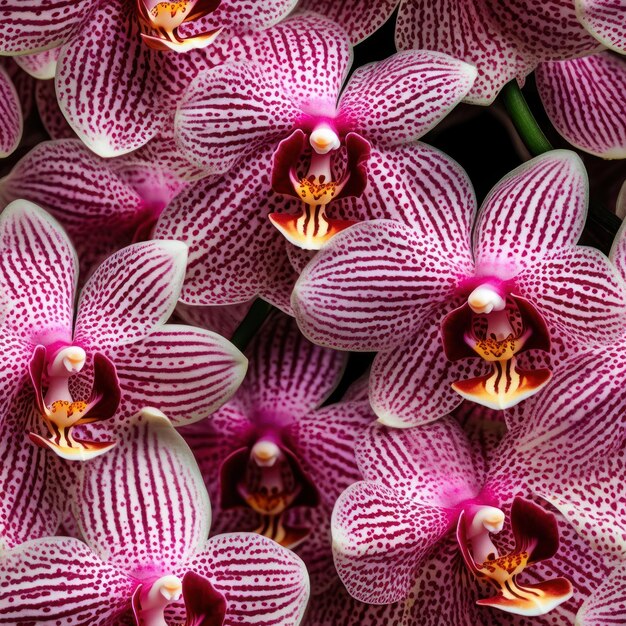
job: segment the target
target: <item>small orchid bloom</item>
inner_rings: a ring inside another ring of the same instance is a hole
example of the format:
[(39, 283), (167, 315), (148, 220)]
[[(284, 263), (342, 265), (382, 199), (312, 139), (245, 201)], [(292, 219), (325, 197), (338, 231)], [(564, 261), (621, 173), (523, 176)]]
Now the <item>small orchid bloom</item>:
[(292, 318), (281, 314), (268, 320), (249, 348), (250, 368), (238, 394), (208, 421), (184, 429), (183, 433), (195, 454), (214, 502), (221, 512), (216, 516), (218, 530), (253, 530), (297, 551), (305, 561), (314, 580), (314, 593), (320, 593), (335, 579), (328, 538), (331, 512), (335, 499), (345, 487), (360, 478), (352, 451), (355, 439), (375, 417), (366, 400), (342, 401), (326, 406), (321, 406), (340, 381), (347, 359), (345, 354), (317, 347), (303, 338)]
[(33, 540), (0, 554), (0, 624), (23, 625), (33, 623), (53, 626), (62, 619), (77, 626), (102, 626), (130, 624), (137, 626), (233, 626), (241, 623), (262, 625), (273, 623), (295, 626), (300, 623), (308, 595), (308, 577), (302, 561), (293, 553), (258, 535), (237, 532), (207, 539), (211, 521), (209, 498), (192, 453), (164, 415), (154, 409), (146, 409), (128, 422), (118, 446), (111, 453), (82, 466), (73, 496), (73, 509), (83, 541), (65, 536)]
[[(14, 201), (0, 214), (0, 288), (7, 294), (11, 308), (0, 330), (0, 340), (4, 353), (12, 356), (3, 363), (0, 375), (7, 398), (14, 398), (27, 383), (28, 371), (36, 393), (36, 403), (40, 418), (49, 430), (47, 436), (30, 435), (36, 443), (46, 446), (65, 458), (85, 460), (109, 450), (114, 441), (94, 442), (80, 440), (72, 430), (75, 426), (113, 417), (121, 398), (125, 406), (134, 409), (148, 400), (172, 411), (178, 423), (188, 423), (207, 416), (233, 394), (245, 374), (246, 360), (233, 345), (214, 333), (177, 325), (164, 325), (176, 304), (185, 269), (186, 247), (178, 242), (154, 241), (129, 246), (110, 257), (95, 271), (82, 290), (74, 313), (77, 265), (74, 249), (58, 223), (40, 208), (26, 201)], [(28, 420), (29, 406), (21, 421)]]
[(170, 128), (172, 111), (179, 96), (196, 73), (230, 58), (248, 58), (249, 51), (257, 44), (238, 37), (268, 27), (284, 18), (295, 5), (295, 0), (113, 0), (78, 0), (68, 7), (66, 0), (50, 0), (42, 7), (40, 0), (23, 0), (19, 7), (3, 2), (3, 21), (0, 25), (0, 54), (19, 55), (59, 48), (55, 82), (60, 108), (72, 128), (88, 147), (102, 157), (120, 156), (141, 147), (158, 134)]
[(535, 394), (550, 381), (551, 370), (527, 358), (537, 350), (549, 352), (553, 338), (567, 345), (591, 346), (615, 341), (624, 331), (626, 320), (624, 281), (598, 250), (575, 246), (584, 225), (587, 200), (587, 176), (579, 158), (569, 151), (554, 151), (530, 161), (505, 177), (490, 192), (474, 221), (475, 199), (459, 182), (456, 202), (404, 224), (385, 220), (356, 225), (332, 240), (303, 271), (294, 289), (292, 304), (301, 329), (314, 342), (340, 349), (379, 351), (372, 368), (370, 398), (380, 421), (390, 426), (408, 426), (428, 422), (452, 410), (464, 398), (495, 409), (508, 408)]
[(70, 236), (77, 250), (83, 282), (97, 265), (116, 251), (130, 244), (150, 239), (154, 226), (165, 206), (186, 186), (173, 172), (145, 160), (136, 154), (105, 160), (95, 155), (76, 138), (40, 143), (20, 160), (9, 174), (0, 180), (0, 201), (5, 205), (17, 199), (24, 199), (37, 204), (59, 220)]
[[(356, 458), (365, 480), (349, 487), (337, 501), (332, 519), (333, 547), (337, 569), (350, 594), (359, 600), (375, 604), (404, 601), (406, 624), (420, 618), (419, 624), (456, 623), (511, 623), (487, 612), (493, 609), (520, 616), (554, 615), (557, 623), (571, 623), (581, 599), (610, 571), (579, 538), (571, 527), (536, 501), (529, 487), (529, 471), (535, 468), (516, 455), (515, 440), (509, 437), (492, 451), (490, 461), (475, 447), (455, 421), (447, 417), (431, 425), (405, 430), (388, 429), (377, 424), (357, 443)], [(434, 599), (425, 589), (440, 589), (436, 608), (428, 606)], [(554, 468), (545, 464), (541, 471), (550, 475)], [(536, 451), (545, 448), (541, 442), (534, 441)], [(479, 585), (479, 581), (490, 582), (491, 588)]]
[[(275, 57), (255, 62), (227, 63), (198, 75), (191, 84), (178, 107), (176, 123), (176, 137), (189, 159), (215, 173), (223, 173), (246, 158), (248, 170), (261, 151), (266, 162), (261, 172), (255, 170), (255, 177), (270, 175), (274, 192), (300, 199), (302, 207), (298, 215), (271, 213), (269, 219), (291, 243), (308, 250), (317, 250), (335, 234), (354, 222), (349, 220), (334, 220), (327, 215), (327, 205), (342, 198), (361, 196), (367, 183), (367, 163), (372, 147), (380, 149), (416, 140), (441, 120), (469, 90), (475, 77), (475, 68), (446, 56), (426, 51), (406, 52), (357, 70), (340, 95), (350, 59), (349, 41), (346, 34), (333, 25), (327, 25), (324, 33), (324, 20), (312, 18), (320, 33), (306, 32), (313, 49), (303, 54), (303, 40), (285, 50), (285, 59)], [(290, 38), (295, 38), (304, 21), (295, 17)], [(338, 41), (328, 42), (329, 37), (339, 37)]]

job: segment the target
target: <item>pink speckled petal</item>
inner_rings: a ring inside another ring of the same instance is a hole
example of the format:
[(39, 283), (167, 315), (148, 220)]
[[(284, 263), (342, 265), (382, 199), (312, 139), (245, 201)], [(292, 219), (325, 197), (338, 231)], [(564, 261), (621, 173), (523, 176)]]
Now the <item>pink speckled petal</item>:
[(0, 50), (4, 54), (33, 52), (54, 47), (66, 41), (72, 33), (74, 28), (89, 14), (94, 5), (93, 0), (31, 0), (21, 0), (17, 2), (10, 0), (1, 0), (0, 5)]
[(351, 485), (338, 499), (332, 517), (333, 549), (337, 571), (350, 594), (358, 600), (375, 604), (385, 604), (406, 598), (411, 590), (416, 574), (423, 565), (424, 559), (432, 547), (450, 528), (451, 520), (443, 509), (420, 504), (403, 496), (400, 492), (378, 483), (362, 481)]
[[(587, 152), (609, 159), (626, 159), (626, 121), (623, 114), (623, 99), (619, 94), (626, 93), (626, 60), (606, 52), (602, 52), (577, 59), (542, 63), (536, 70), (537, 86), (545, 109), (552, 123), (561, 135), (571, 144)], [(626, 21), (626, 9), (623, 17)]]
[(588, 179), (583, 163), (574, 152), (558, 150), (544, 154), (525, 163), (500, 180), (486, 198), (479, 212), (474, 233), (474, 246), (477, 268), (483, 266), (486, 273), (500, 265), (498, 276), (508, 272), (507, 279), (521, 269), (531, 267), (533, 263), (545, 255), (573, 245), (578, 241), (584, 227), (588, 198)]
[(626, 610), (626, 561), (616, 567), (610, 575), (592, 594), (581, 606), (576, 617), (576, 626), (614, 626), (620, 622)]
[(224, 626), (235, 626), (241, 624), (253, 626), (297, 626), (302, 620), (309, 593), (309, 582), (305, 564), (291, 551), (260, 535), (249, 533), (229, 533), (211, 538), (201, 550), (184, 564), (183, 569), (197, 573), (209, 579), (215, 588), (226, 597), (227, 609)]
[(55, 75), (57, 62), (60, 51), (59, 47), (34, 54), (17, 56), (13, 60), (25, 71), (33, 77), (37, 79), (44, 80), (52, 79)]
[(431, 129), (464, 98), (470, 89), (476, 76), (476, 69), (472, 66), (440, 53), (428, 51), (405, 51), (379, 62), (357, 69), (351, 78), (342, 95), (339, 106), (340, 113), (346, 115), (358, 132), (378, 146), (383, 146), (414, 141)]
[(175, 308), (184, 276), (187, 253), (186, 245), (176, 241), (154, 240), (128, 246), (109, 257), (98, 267), (81, 292), (74, 334), (75, 340), (89, 346), (96, 346), (101, 350), (118, 345), (132, 343), (145, 337), (154, 329), (165, 323)]
[(408, 340), (418, 328), (422, 319), (438, 304), (451, 296), (462, 273), (458, 270), (456, 257), (443, 256), (435, 239), (418, 235), (416, 231), (391, 220), (375, 220), (353, 226), (335, 236), (316, 256), (304, 270), (294, 288), (292, 304), (300, 327), (307, 337), (316, 343), (339, 349), (367, 351), (389, 349)]
[(81, 531), (88, 545), (102, 558), (128, 572), (150, 566), (174, 569), (204, 544), (209, 532), (211, 515), (209, 498), (197, 465), (189, 448), (164, 415), (155, 409), (145, 409), (126, 423), (118, 433), (118, 443), (112, 450), (88, 463), (81, 465), (79, 482), (72, 506)]
[(473, 452), (471, 443), (462, 428), (449, 416), (433, 424), (409, 429), (392, 429), (379, 424), (372, 424), (358, 442), (356, 448), (357, 461), (362, 474), (367, 480), (378, 482), (396, 491), (404, 497), (426, 505), (453, 509), (462, 500), (475, 497), (481, 489), (485, 475), (484, 461)]
[(497, 0), (477, 0), (473, 2), (450, 0), (414, 0), (401, 4), (396, 30), (396, 42), (399, 50), (414, 48), (440, 51), (475, 65), (478, 70), (478, 77), (466, 100), (476, 104), (491, 104), (503, 86), (513, 78), (524, 79), (540, 61), (578, 56), (598, 48), (597, 43), (585, 30), (577, 19), (573, 1), (551, 0), (539, 4), (526, 0), (516, 0), (504, 3)]
[(626, 53), (626, 0), (576, 0), (576, 8), (578, 17), (587, 30), (604, 45), (620, 53)]
[(88, 147), (102, 157), (111, 157), (127, 153), (140, 147), (159, 132), (169, 118), (167, 108), (160, 100), (167, 87), (158, 70), (158, 61), (165, 62), (160, 53), (150, 50), (141, 40), (138, 20), (125, 0), (111, 0), (105, 3), (99, 3), (88, 21), (84, 23), (73, 38), (63, 48), (59, 57), (56, 78), (56, 90), (60, 107), (72, 128)]
[[(623, 279), (626, 281), (626, 222), (623, 222), (616, 236), (611, 249), (609, 257), (612, 262), (617, 269)], [(621, 193), (624, 197), (624, 204), (626, 208), (626, 181)]]
[(79, 626), (104, 626), (110, 624), (131, 597), (136, 583), (112, 564), (105, 562), (80, 540), (66, 537), (53, 537), (30, 541), (0, 556), (0, 623), (12, 626), (31, 624), (50, 626), (63, 623)]
[(198, 20), (203, 26), (203, 31), (224, 27), (226, 31), (238, 31), (257, 30), (267, 28), (283, 19), (295, 6), (297, 0), (264, 0), (261, 5), (258, 0), (222, 0), (218, 7), (205, 18)]
[(12, 81), (4, 68), (0, 67), (0, 158), (4, 158), (8, 156), (16, 149), (20, 142), (23, 130), (23, 121), (22, 110), (18, 94)]
[(37, 81), (35, 88), (35, 98), (38, 111), (42, 122), (46, 130), (52, 139), (63, 139), (76, 138), (76, 134), (69, 125), (59, 107), (56, 95), (54, 80), (47, 80), (45, 81)]
[(139, 341), (129, 345), (117, 345), (106, 353), (115, 364), (123, 395), (123, 405), (128, 412), (135, 412), (146, 406), (154, 406), (166, 413), (176, 427), (197, 421), (208, 416), (230, 399), (241, 383), (246, 372), (247, 360), (229, 341), (212, 332), (180, 325), (168, 324), (155, 330)]
[(175, 311), (175, 315), (187, 324), (215, 332), (225, 337), (230, 338), (248, 312), (253, 302), (253, 300), (239, 305), (212, 306), (195, 306), (178, 303)]

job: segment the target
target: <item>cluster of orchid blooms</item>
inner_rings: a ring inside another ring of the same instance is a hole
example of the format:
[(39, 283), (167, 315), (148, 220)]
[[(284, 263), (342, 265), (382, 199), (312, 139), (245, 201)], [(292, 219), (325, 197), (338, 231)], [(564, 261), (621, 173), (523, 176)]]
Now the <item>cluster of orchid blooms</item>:
[[(626, 229), (619, 230), (609, 257), (581, 245), (590, 188), (582, 160), (573, 150), (552, 150), (527, 161), (496, 184), (479, 208), (467, 173), (451, 157), (419, 140), (461, 102), (489, 106), (506, 84), (535, 73), (539, 96), (555, 129), (578, 150), (609, 159), (626, 159), (626, 0), (50, 0), (0, 0), (0, 157), (11, 157), (0, 187), (0, 625), (19, 626), (493, 626), (615, 626), (626, 621)], [(394, 15), (397, 54), (352, 70), (352, 49)], [(366, 375), (345, 385), (349, 352), (377, 353)], [(32, 139), (23, 125), (34, 103), (50, 140)]]

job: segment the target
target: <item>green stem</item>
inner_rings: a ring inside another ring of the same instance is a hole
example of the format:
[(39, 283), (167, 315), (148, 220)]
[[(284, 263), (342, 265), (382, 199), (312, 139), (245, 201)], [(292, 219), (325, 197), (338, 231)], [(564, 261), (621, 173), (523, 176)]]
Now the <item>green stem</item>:
[(261, 299), (257, 298), (254, 302), (246, 315), (234, 332), (231, 338), (231, 342), (240, 350), (243, 352), (247, 347), (264, 322), (275, 307)]
[(502, 91), (502, 98), (509, 115), (524, 143), (533, 156), (537, 156), (553, 149), (553, 147), (544, 134), (533, 115), (522, 93), (516, 80), (514, 79), (505, 85)]

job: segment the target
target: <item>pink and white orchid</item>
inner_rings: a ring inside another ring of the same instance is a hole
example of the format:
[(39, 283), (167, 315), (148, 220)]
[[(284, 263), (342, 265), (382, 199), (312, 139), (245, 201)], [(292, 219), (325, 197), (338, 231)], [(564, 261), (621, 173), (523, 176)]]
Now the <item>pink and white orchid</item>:
[(7, 295), (10, 309), (0, 329), (0, 344), (5, 355), (0, 376), (6, 398), (13, 399), (26, 384), (29, 374), (36, 393), (38, 411), (49, 431), (45, 437), (33, 432), (32, 439), (66, 458), (86, 459), (108, 450), (114, 441), (99, 442), (79, 441), (72, 432), (74, 426), (112, 417), (121, 398), (126, 410), (135, 410), (149, 401), (171, 412), (177, 424), (189, 423), (207, 416), (233, 394), (245, 374), (246, 359), (232, 344), (214, 333), (184, 326), (164, 324), (175, 307), (185, 271), (186, 247), (177, 241), (153, 241), (131, 245), (109, 257), (94, 273), (81, 291), (78, 305), (74, 308), (77, 274), (77, 256), (67, 236), (55, 220), (37, 206), (25, 201), (14, 201), (0, 214), (0, 289)]
[(234, 533), (207, 539), (211, 522), (210, 504), (202, 478), (189, 448), (164, 415), (153, 409), (146, 409), (126, 424), (120, 443), (112, 453), (82, 466), (74, 493), (73, 508), (84, 542), (67, 536), (37, 539), (0, 553), (0, 623), (15, 626), (72, 624), (76, 626), (118, 626), (129, 624), (139, 626), (231, 626), (243, 624), (298, 626), (308, 598), (308, 578), (303, 563), (295, 554), (256, 534)]
[(552, 336), (570, 346), (588, 346), (615, 341), (626, 329), (626, 296), (623, 279), (598, 250), (575, 246), (584, 225), (587, 201), (587, 177), (579, 157), (568, 151), (554, 151), (524, 164), (504, 178), (492, 190), (474, 219), (475, 201), (463, 178), (457, 182), (457, 203), (428, 214), (408, 215), (404, 224), (387, 220), (359, 224), (336, 236), (303, 271), (294, 289), (292, 304), (301, 329), (314, 342), (340, 349), (379, 351), (371, 371), (370, 398), (380, 421), (388, 425), (407, 426), (428, 422), (454, 409), (463, 397), (496, 409), (508, 408), (539, 391), (550, 379), (551, 370), (526, 359), (528, 350), (550, 351)]
[(375, 418), (366, 399), (343, 401), (324, 406), (325, 401), (339, 383), (347, 360), (346, 354), (316, 347), (301, 336), (293, 319), (281, 314), (267, 320), (248, 351), (250, 362), (248, 375), (236, 395), (206, 422), (200, 422), (182, 431), (197, 459), (214, 503), (219, 507), (216, 530), (253, 530), (297, 551), (308, 566), (313, 582), (313, 594), (320, 594), (335, 580), (329, 543), (330, 514), (335, 501), (344, 488), (361, 477), (356, 467), (353, 450), (355, 440)]

